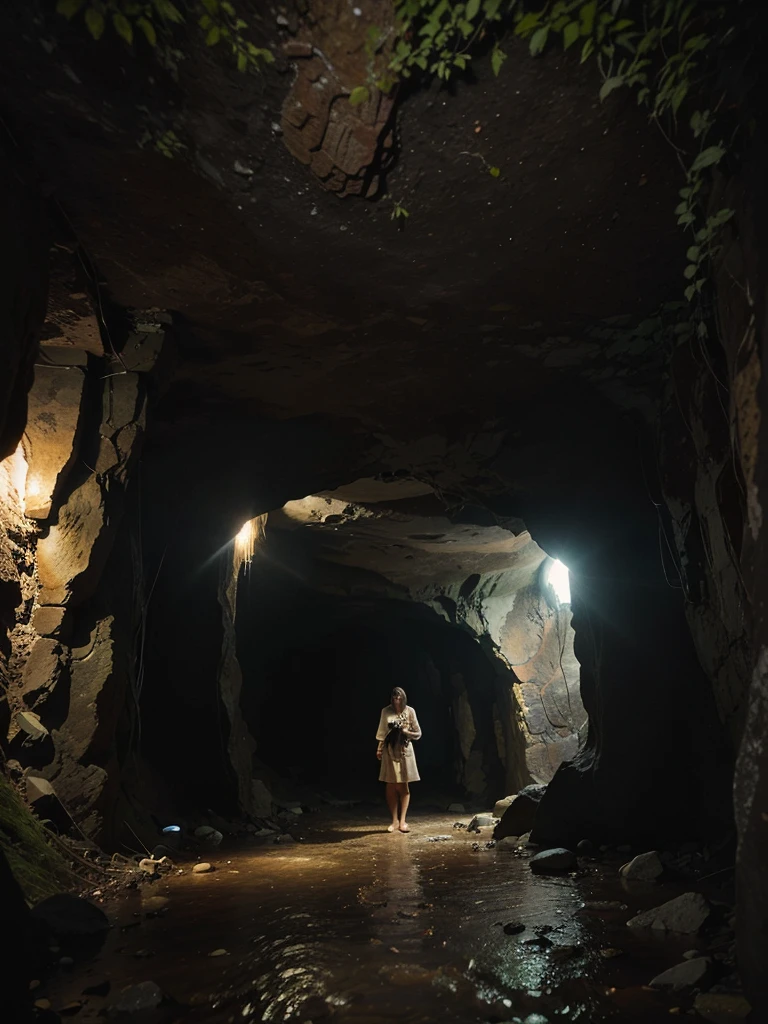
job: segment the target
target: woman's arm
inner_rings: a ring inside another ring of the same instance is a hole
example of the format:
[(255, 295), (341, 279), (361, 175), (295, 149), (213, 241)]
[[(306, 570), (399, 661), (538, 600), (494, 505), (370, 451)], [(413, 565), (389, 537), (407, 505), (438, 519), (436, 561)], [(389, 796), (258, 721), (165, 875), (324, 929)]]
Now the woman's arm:
[(412, 741), (419, 740), (422, 736), (422, 731), (419, 725), (416, 714), (413, 708), (410, 708), (409, 723), (409, 729), (402, 729), (402, 734), (408, 739)]

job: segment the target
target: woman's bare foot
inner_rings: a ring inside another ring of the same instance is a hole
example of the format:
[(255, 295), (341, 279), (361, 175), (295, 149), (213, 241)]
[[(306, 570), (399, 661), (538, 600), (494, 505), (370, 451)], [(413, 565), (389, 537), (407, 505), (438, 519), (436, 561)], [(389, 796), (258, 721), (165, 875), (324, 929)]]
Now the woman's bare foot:
[(410, 831), (410, 829), (406, 822), (402, 822), (399, 826), (399, 830), (404, 833), (406, 833)]
[(396, 823), (394, 823), (389, 826), (388, 825), (387, 832), (389, 833), (393, 833), (397, 827)]

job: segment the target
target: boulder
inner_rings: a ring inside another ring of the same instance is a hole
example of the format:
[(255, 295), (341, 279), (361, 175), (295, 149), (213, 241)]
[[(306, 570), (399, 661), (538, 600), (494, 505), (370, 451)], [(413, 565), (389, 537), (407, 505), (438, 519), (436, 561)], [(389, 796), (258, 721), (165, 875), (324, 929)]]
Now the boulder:
[(688, 892), (658, 907), (637, 915), (627, 922), (627, 927), (634, 929), (650, 928), (655, 930), (668, 931), (686, 934), (698, 932), (710, 914), (710, 905), (701, 894)]
[(699, 1016), (713, 1024), (733, 1024), (748, 1017), (751, 1012), (751, 1005), (743, 995), (738, 993), (704, 993), (696, 996), (694, 1003), (694, 1009)]
[(564, 848), (553, 848), (536, 853), (530, 860), (530, 867), (533, 872), (542, 874), (566, 872), (576, 865), (576, 855), (571, 851)]
[(465, 806), (461, 803), (452, 803), (448, 806), (447, 811), (449, 813), (461, 814), (465, 813)]
[(651, 988), (669, 991), (675, 993), (687, 992), (705, 985), (711, 974), (711, 961), (705, 957), (697, 957), (686, 960), (656, 976), (650, 983)]
[(493, 811), (494, 818), (501, 818), (507, 809), (515, 799), (515, 795), (511, 795), (499, 800), (495, 803)]
[(199, 827), (194, 830), (194, 836), (199, 840), (206, 845), (214, 847), (218, 847), (223, 840), (223, 834), (211, 826), (208, 825)]
[(519, 843), (518, 837), (512, 836), (508, 836), (498, 841), (497, 840), (494, 849), (513, 853), (518, 847)]
[(110, 1004), (109, 1009), (110, 1014), (132, 1013), (154, 1009), (162, 1003), (164, 996), (162, 991), (154, 981), (145, 981), (124, 988), (118, 993), (114, 1002)]
[(109, 924), (107, 917), (101, 909), (87, 900), (68, 894), (61, 893), (47, 898), (31, 909), (32, 916), (46, 925), (52, 934), (61, 940), (95, 936), (108, 930)]
[(657, 878), (664, 872), (664, 867), (656, 851), (651, 851), (637, 856), (620, 868), (621, 877), (630, 881), (649, 881)]
[(498, 840), (509, 835), (520, 835), (533, 830), (536, 814), (540, 802), (546, 791), (546, 785), (530, 785), (523, 788), (511, 802), (494, 830), (493, 837)]

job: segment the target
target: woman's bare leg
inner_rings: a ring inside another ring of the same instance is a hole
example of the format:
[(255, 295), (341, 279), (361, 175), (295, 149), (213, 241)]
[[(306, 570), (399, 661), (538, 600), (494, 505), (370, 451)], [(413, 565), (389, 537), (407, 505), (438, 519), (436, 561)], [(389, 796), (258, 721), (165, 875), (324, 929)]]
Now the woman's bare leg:
[(398, 784), (386, 783), (386, 801), (389, 809), (392, 815), (392, 825), (390, 830), (394, 831), (399, 826), (398, 811)]
[(410, 793), (408, 783), (399, 784), (400, 811), (399, 826), (400, 831), (409, 831), (406, 819), (408, 809), (410, 801)]

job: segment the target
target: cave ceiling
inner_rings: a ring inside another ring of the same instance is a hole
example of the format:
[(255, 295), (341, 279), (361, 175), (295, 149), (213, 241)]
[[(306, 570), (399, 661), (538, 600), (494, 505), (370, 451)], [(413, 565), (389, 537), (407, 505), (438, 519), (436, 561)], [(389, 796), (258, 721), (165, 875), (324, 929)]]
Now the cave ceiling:
[[(284, 103), (302, 73), (301, 61), (284, 55), (291, 44), (355, 48), (377, 4), (362, 3), (362, 16), (330, 28), (344, 3), (315, 2), (313, 18), (280, 20), (261, 6), (253, 17), (262, 41), (280, 56), (260, 75), (240, 74), (190, 32), (173, 75), (140, 47), (130, 50), (110, 33), (95, 45), (78, 25), (56, 20), (46, 6), (11, 4), (8, 35), (14, 42), (0, 68), (0, 101), (8, 134), (54, 206), (54, 259), (45, 346), (93, 350), (97, 317), (114, 308), (171, 311), (175, 349), (157, 419), (156, 435), (208, 424), (315, 417), (352, 432), (407, 441), (438, 434), (447, 444), (504, 430), (540, 402), (581, 407), (585, 388), (623, 410), (646, 413), (659, 381), (652, 343), (642, 325), (664, 304), (679, 297), (682, 247), (672, 215), (679, 171), (672, 150), (630, 98), (617, 94), (600, 104), (595, 71), (555, 51), (535, 60), (516, 44), (498, 79), (482, 57), (468, 80), (402, 94), (391, 122), (391, 164), (374, 199), (330, 193), (287, 146)], [(147, 141), (172, 127), (185, 148), (169, 160)], [(404, 222), (391, 219), (395, 202), (410, 211)]]

